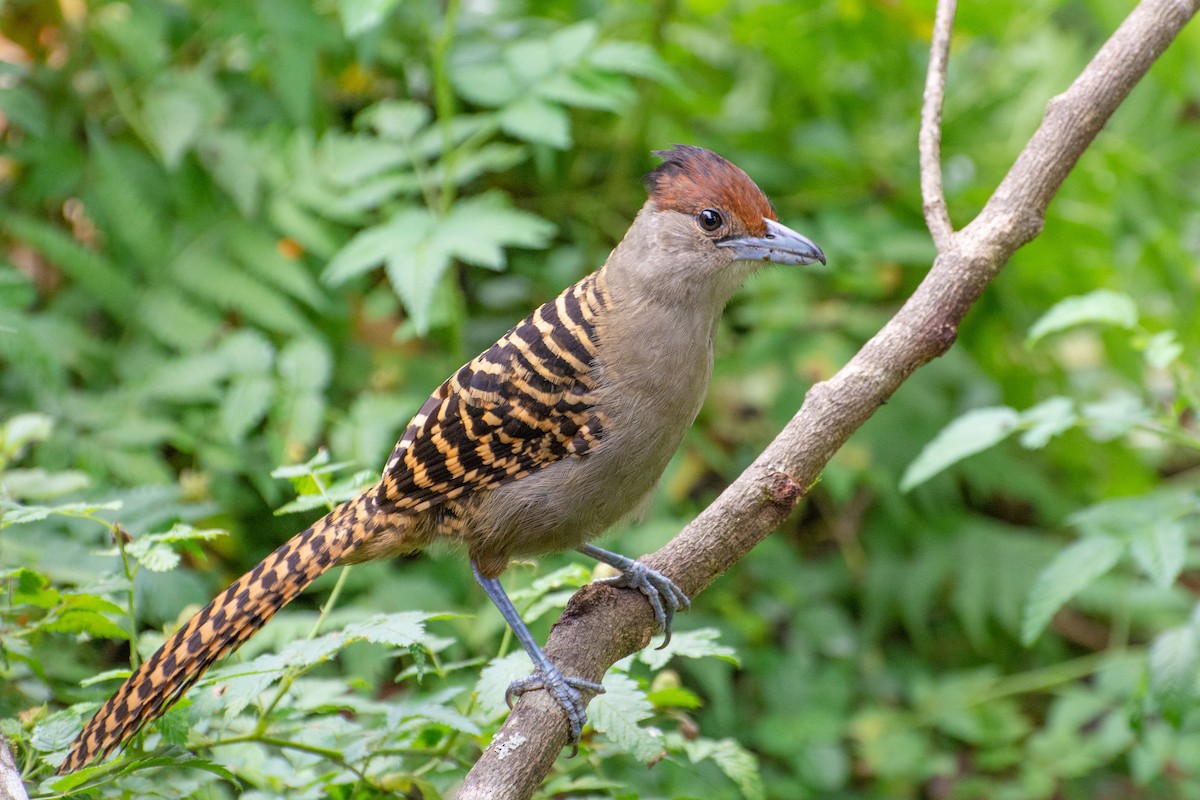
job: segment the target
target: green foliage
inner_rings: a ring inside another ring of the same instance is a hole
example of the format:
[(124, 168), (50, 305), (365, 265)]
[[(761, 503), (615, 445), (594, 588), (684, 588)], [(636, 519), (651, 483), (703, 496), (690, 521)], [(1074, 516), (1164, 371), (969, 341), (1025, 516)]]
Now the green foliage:
[[(62, 749), (97, 703), (188, 614), (314, 516), (371, 483), (406, 421), (441, 380), (531, 309), (602, 261), (640, 206), (650, 151), (681, 141), (712, 147), (747, 169), (773, 200), (782, 220), (816, 239), (830, 256), (829, 271), (764, 271), (729, 306), (719, 334), (711, 396), (645, 521), (618, 533), (614, 548), (635, 555), (655, 549), (748, 464), (816, 381), (831, 374), (885, 321), (923, 275), (934, 252), (922, 223), (915, 141), (932, 6), (897, 3), (446, 3), (381, 0), (53, 4), (16, 0), (0, 8), (0, 425), (0, 724), (36, 797), (447, 797), (504, 715), (503, 687), (529, 670), (460, 560), (436, 555), (413, 564), (367, 564), (323, 578), (115, 760), (63, 779), (49, 777)], [(1193, 797), (1200, 766), (1195, 528), (1197, 291), (1193, 267), (1200, 255), (1200, 137), (1196, 136), (1200, 38), (1188, 29), (1123, 105), (1051, 205), (1043, 234), (1019, 253), (968, 318), (951, 353), (917, 373), (830, 464), (805, 509), (683, 614), (671, 645), (618, 664), (593, 710), (579, 759), (558, 761), (542, 795), (605, 797)], [(1116, 0), (1074, 3), (960, 3), (944, 119), (945, 182), (952, 216), (960, 225), (979, 209), (1045, 111), (1129, 9)], [(516, 564), (505, 581), (539, 637), (589, 570), (567, 557), (547, 557), (536, 571)]]

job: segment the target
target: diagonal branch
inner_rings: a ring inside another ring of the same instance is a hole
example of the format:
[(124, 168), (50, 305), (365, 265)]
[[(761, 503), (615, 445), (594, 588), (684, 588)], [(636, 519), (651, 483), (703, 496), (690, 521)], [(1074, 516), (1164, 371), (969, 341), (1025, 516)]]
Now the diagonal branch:
[(956, 8), (956, 0), (938, 0), (923, 102), (919, 140), (920, 176), (923, 210), (927, 225), (938, 252), (946, 251), (954, 233), (944, 194), (941, 160), (941, 142), (942, 116), (951, 36)]
[[(960, 232), (951, 235), (924, 281), (891, 321), (836, 375), (810, 389), (800, 410), (762, 454), (722, 495), (669, 543), (643, 561), (667, 574), (692, 596), (704, 589), (779, 525), (831, 457), (916, 369), (945, 352), (953, 343), (963, 317), (1015, 251), (1041, 232), (1046, 208), (1072, 167), (1117, 107), (1200, 7), (1200, 0), (1142, 0), (1066, 92), (1051, 100), (1041, 124), (979, 216)], [(651, 609), (641, 594), (594, 585), (579, 590), (552, 631), (545, 651), (564, 673), (598, 681), (613, 663), (649, 643), (653, 624)], [(525, 694), (459, 789), (458, 800), (529, 798), (541, 782), (565, 746), (566, 730), (560, 710), (544, 691)]]

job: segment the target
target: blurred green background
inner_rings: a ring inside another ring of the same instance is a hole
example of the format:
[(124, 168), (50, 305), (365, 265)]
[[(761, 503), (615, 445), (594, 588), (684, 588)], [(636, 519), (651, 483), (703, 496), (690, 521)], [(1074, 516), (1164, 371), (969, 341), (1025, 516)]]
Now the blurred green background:
[[(4, 527), (0, 535), (0, 717), (35, 794), (54, 794), (51, 765), (85, 716), (117, 683), (78, 681), (127, 664), (132, 613), (143, 649), (319, 512), (272, 513), (295, 495), (380, 466), (410, 415), (444, 377), (529, 311), (602, 263), (645, 199), (639, 178), (656, 163), (650, 152), (680, 141), (714, 149), (744, 168), (773, 200), (781, 219), (825, 248), (829, 269), (764, 271), (727, 308), (708, 402), (669, 470), (648, 520), (608, 539), (631, 556), (658, 548), (745, 467), (797, 409), (808, 387), (834, 372), (896, 311), (935, 255), (922, 220), (915, 144), (934, 4), (893, 2), (394, 0), (104, 2), (11, 0), (0, 6), (0, 390)], [(686, 636), (674, 660), (623, 665), (578, 759), (560, 761), (545, 791), (554, 797), (1007, 798), (1200, 797), (1200, 722), (1193, 708), (1200, 638), (1190, 619), (1199, 586), (1195, 353), (1200, 352), (1200, 32), (1193, 26), (1166, 52), (1081, 160), (1050, 209), (1043, 235), (1019, 252), (962, 325), (957, 346), (914, 376), (836, 456), (798, 513), (703, 596), (677, 626)], [(288, 690), (269, 708), (224, 707), (212, 692), (168, 718), (149, 745), (192, 743), (206, 769), (100, 771), (79, 796), (447, 797), (497, 726), (496, 698), (471, 695), (482, 666), (511, 646), (460, 555), (354, 568), (321, 632), (386, 612), (453, 612), (403, 641), (359, 643), (278, 667)], [(950, 62), (943, 154), (948, 206), (959, 227), (975, 215), (1035, 128), (1048, 100), (1066, 87), (1129, 10), (1127, 1), (962, 2)], [(557, 607), (588, 574), (564, 555), (509, 570), (532, 615)], [(306, 637), (337, 578), (326, 576), (245, 649), (243, 660)], [(345, 468), (281, 481), (273, 468), (307, 462), (323, 447)], [(123, 557), (111, 541), (116, 524), (135, 538), (177, 531)], [(1054, 313), (1032, 337), (1029, 328), (1064, 298), (1089, 296)], [(922, 450), (934, 467), (900, 480)], [(177, 522), (231, 534), (197, 539)], [(540, 615), (534, 630), (543, 639), (556, 612)], [(614, 712), (642, 724), (623, 732)]]

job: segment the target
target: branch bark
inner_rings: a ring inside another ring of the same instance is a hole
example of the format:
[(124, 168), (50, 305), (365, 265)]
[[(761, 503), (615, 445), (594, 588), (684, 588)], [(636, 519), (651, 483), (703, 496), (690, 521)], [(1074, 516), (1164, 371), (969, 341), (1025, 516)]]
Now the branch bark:
[(944, 196), (941, 163), (941, 122), (951, 37), (956, 6), (955, 0), (943, 0), (937, 5), (922, 111), (922, 117), (919, 138), (920, 178), (924, 216), (938, 253), (950, 248), (950, 238), (954, 232)]
[[(1142, 0), (1069, 88), (1049, 102), (1042, 122), (980, 214), (962, 230), (954, 234), (941, 196), (940, 163), (932, 162), (938, 173), (931, 227), (939, 253), (928, 275), (892, 320), (833, 377), (811, 387), (800, 410), (757, 460), (685, 529), (660, 550), (641, 560), (671, 577), (693, 598), (735, 563), (783, 521), (832, 456), (914, 371), (946, 351), (955, 341), (959, 323), (1015, 251), (1041, 233), (1046, 208), (1075, 163), (1125, 97), (1200, 7), (1200, 0)], [(650, 608), (640, 593), (591, 584), (576, 594), (552, 630), (545, 651), (564, 673), (598, 681), (616, 661), (647, 645), (654, 627)], [(561, 711), (543, 691), (525, 694), (460, 787), (458, 800), (516, 800), (530, 797), (561, 752), (567, 739)], [(926, 95), (930, 142), (940, 140), (940, 86), (938, 82)], [(952, 1), (940, 0), (937, 19), (946, 25), (935, 47), (948, 47)], [(935, 52), (929, 69), (946, 69)], [(928, 114), (931, 96), (936, 99), (937, 113)], [(928, 214), (930, 192), (923, 193)], [(927, 137), (922, 134), (923, 162)]]

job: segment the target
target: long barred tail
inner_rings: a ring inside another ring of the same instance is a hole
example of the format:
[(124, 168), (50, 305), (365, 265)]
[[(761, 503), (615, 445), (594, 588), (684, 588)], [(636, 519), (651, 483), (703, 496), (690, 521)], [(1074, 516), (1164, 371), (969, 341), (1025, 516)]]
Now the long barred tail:
[(374, 510), (374, 489), (370, 489), (337, 508), (285, 543), (196, 614), (131, 675), (116, 693), (101, 708), (74, 741), (71, 752), (58, 769), (58, 774), (69, 773), (105, 756), (147, 724), (162, 715), (216, 661), (242, 644), (311, 582), (362, 543), (378, 524)]

